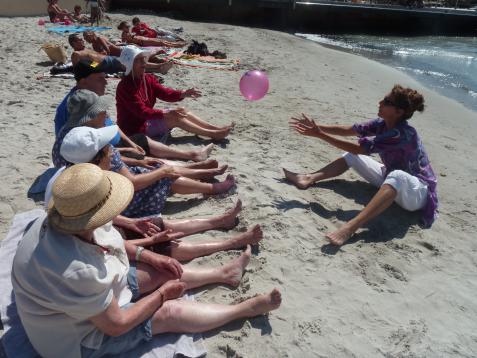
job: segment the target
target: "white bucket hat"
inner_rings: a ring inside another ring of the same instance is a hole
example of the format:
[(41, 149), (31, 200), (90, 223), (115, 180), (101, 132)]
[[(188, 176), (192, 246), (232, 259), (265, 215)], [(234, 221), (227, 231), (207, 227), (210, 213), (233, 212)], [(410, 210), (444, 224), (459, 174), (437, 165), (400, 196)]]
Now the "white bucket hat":
[(87, 163), (91, 161), (101, 149), (108, 145), (113, 138), (118, 134), (118, 125), (113, 125), (97, 129), (84, 126), (71, 129), (64, 138), (60, 148), (60, 153), (68, 162), (76, 164), (81, 163)]
[(124, 65), (126, 69), (125, 71), (125, 75), (129, 75), (133, 67), (134, 60), (137, 56), (141, 54), (145, 54), (149, 55), (151, 53), (150, 52), (142, 49), (135, 46), (126, 46), (122, 48), (120, 58), (119, 56), (119, 61)]

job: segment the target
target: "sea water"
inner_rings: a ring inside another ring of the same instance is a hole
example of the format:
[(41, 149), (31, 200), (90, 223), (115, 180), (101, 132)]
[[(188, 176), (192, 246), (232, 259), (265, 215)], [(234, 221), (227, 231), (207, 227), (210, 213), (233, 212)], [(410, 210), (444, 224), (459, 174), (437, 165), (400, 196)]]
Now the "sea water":
[(472, 110), (477, 111), (477, 37), (448, 37), (440, 36), (398, 37), (362, 35), (334, 35), (296, 34), (296, 35), (324, 45), (361, 55), (391, 66), (410, 75), (428, 87), (446, 96), (456, 100)]

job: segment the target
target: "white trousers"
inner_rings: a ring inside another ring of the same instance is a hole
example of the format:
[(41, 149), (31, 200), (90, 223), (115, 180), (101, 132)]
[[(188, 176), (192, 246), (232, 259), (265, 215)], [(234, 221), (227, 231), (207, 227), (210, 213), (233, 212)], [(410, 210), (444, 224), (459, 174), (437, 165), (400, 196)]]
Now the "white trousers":
[(395, 201), (398, 205), (407, 210), (411, 211), (415, 211), (423, 208), (427, 200), (428, 185), (416, 177), (402, 170), (394, 170), (385, 177), (386, 169), (384, 165), (365, 155), (357, 155), (349, 153), (344, 153), (343, 157), (346, 161), (349, 167), (353, 169), (362, 177), (371, 184), (377, 187), (387, 184), (391, 186), (396, 190), (397, 194)]

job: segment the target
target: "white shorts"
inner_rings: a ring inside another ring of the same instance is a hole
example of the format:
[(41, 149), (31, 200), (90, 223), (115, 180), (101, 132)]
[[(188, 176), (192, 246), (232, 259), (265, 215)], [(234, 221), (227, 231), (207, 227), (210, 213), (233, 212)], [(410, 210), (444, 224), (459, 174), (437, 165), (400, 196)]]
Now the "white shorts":
[(391, 172), (386, 176), (386, 169), (384, 165), (365, 155), (356, 155), (349, 153), (344, 153), (343, 157), (346, 161), (349, 167), (354, 169), (358, 174), (371, 184), (377, 187), (387, 184), (392, 186), (396, 190), (397, 194), (395, 201), (398, 205), (407, 210), (411, 211), (415, 211), (423, 208), (427, 201), (428, 185), (416, 177), (402, 170), (395, 170)]

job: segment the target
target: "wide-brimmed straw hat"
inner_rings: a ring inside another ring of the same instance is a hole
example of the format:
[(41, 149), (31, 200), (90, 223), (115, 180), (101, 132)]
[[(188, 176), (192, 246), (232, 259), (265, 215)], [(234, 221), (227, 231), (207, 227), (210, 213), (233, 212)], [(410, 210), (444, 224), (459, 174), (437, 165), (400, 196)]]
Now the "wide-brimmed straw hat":
[(105, 97), (103, 96), (99, 96), (95, 93), (89, 90), (83, 89), (79, 89), (70, 95), (67, 102), (68, 118), (66, 125), (69, 128), (81, 126), (97, 117), (101, 112), (107, 112), (109, 105)]
[(127, 206), (133, 197), (134, 191), (131, 181), (122, 175), (113, 172), (101, 170), (98, 166), (87, 163), (75, 165), (64, 170), (54, 182), (52, 190), (52, 198), (49, 203), (49, 209), (48, 216), (51, 223), (58, 230), (68, 233), (78, 233), (89, 230), (93, 230), (107, 223), (122, 212)]
[(134, 61), (134, 60), (138, 55), (143, 54), (150, 55), (150, 51), (144, 50), (135, 46), (126, 46), (122, 48), (119, 60), (124, 67), (125, 65), (126, 70), (125, 71), (125, 75), (129, 75), (131, 72), (133, 67)]

